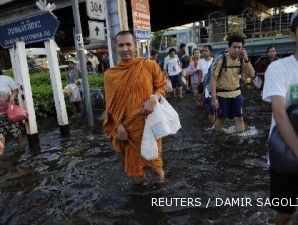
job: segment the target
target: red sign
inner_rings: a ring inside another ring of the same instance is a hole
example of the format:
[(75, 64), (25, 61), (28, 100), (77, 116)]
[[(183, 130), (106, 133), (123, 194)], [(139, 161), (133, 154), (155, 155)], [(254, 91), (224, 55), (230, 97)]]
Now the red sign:
[(132, 13), (134, 30), (149, 31), (151, 31), (150, 18), (149, 0), (131, 0), (132, 9)]

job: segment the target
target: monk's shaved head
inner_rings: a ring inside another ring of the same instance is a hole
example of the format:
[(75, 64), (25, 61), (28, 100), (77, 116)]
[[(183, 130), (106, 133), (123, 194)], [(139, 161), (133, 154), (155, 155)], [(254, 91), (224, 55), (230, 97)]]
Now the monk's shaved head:
[(117, 44), (117, 40), (119, 36), (122, 36), (131, 35), (135, 43), (137, 42), (136, 35), (135, 37), (134, 33), (128, 30), (126, 30), (122, 31), (118, 32), (118, 33), (115, 38), (115, 41)]
[(137, 48), (136, 39), (135, 35), (132, 32), (128, 31), (120, 31), (116, 36), (116, 40), (115, 45), (116, 43), (116, 49), (121, 58), (121, 59), (126, 61), (134, 59), (136, 56), (136, 52)]

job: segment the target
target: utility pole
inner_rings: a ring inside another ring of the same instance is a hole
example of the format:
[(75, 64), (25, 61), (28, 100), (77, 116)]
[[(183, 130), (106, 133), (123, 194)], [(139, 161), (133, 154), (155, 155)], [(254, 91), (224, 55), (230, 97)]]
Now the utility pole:
[(83, 83), (84, 93), (85, 99), (84, 100), (86, 113), (87, 115), (88, 124), (89, 128), (94, 126), (93, 114), (91, 102), (90, 97), (90, 91), (87, 72), (86, 61), (84, 54), (84, 44), (82, 34), (81, 22), (80, 20), (79, 7), (78, 0), (72, 0), (73, 15), (74, 19), (75, 29), (75, 38), (76, 50), (80, 64), (80, 69)]

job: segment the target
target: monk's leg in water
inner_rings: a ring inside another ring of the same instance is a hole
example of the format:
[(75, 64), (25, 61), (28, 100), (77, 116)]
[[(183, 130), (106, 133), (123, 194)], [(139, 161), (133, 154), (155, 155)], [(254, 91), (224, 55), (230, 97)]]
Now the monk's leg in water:
[(155, 182), (158, 183), (163, 183), (165, 179), (165, 177), (163, 169), (160, 167), (151, 167), (150, 169), (152, 174), (155, 176)]
[(214, 130), (220, 132), (224, 131), (223, 130), (224, 125), (224, 121), (220, 119), (217, 119), (215, 122)]
[(141, 176), (132, 176), (133, 182), (135, 184), (143, 184), (145, 180), (145, 176), (143, 175)]
[(237, 133), (241, 133), (244, 132), (244, 122), (243, 117), (236, 117), (234, 118), (236, 130)]

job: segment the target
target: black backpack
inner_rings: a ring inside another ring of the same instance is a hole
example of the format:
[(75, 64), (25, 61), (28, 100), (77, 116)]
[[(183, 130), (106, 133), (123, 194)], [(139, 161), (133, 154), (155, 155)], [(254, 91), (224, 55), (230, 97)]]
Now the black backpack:
[(222, 59), (223, 59), (222, 65), (219, 72), (218, 79), (219, 79), (222, 73), (223, 69), (225, 69), (225, 72), (227, 68), (240, 68), (239, 74), (242, 74), (242, 71), (243, 59), (240, 59), (240, 66), (229, 66), (227, 65), (227, 61), (226, 54), (224, 53), (220, 54), (222, 55)]

